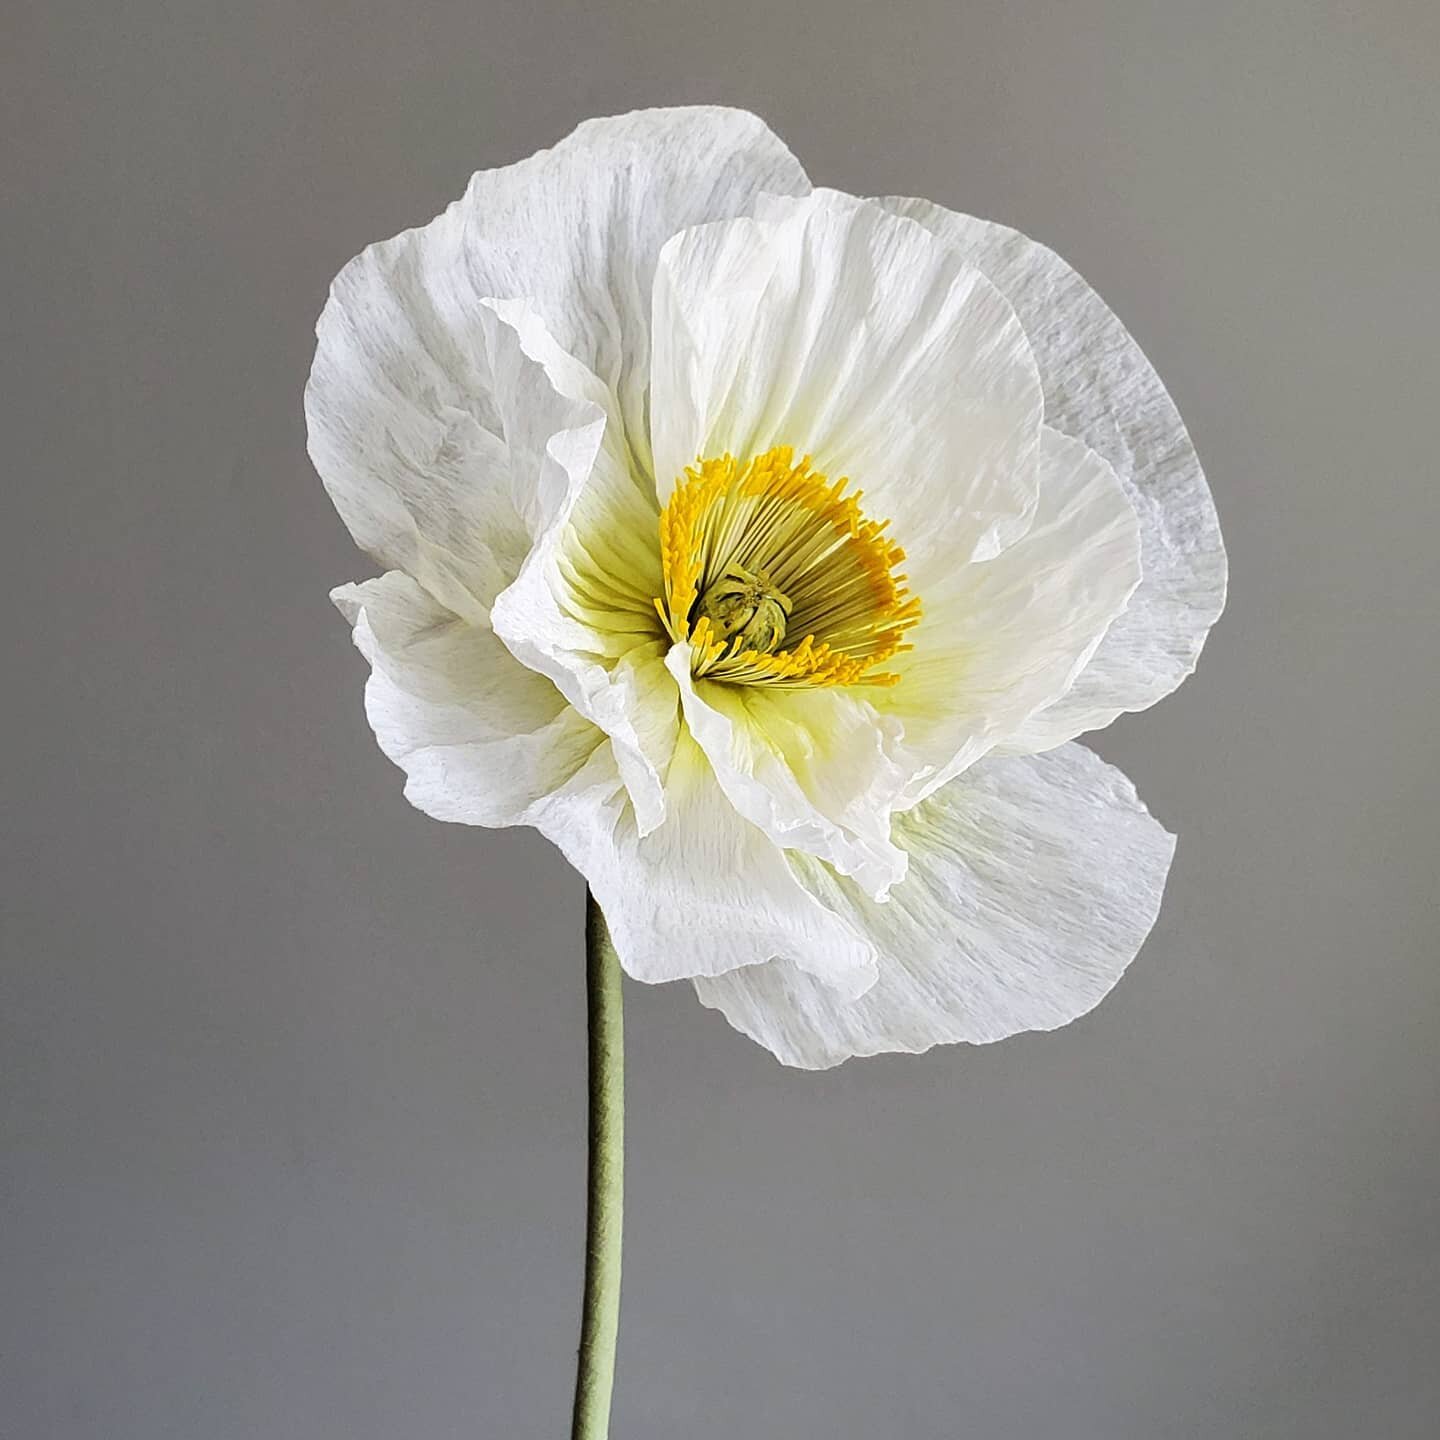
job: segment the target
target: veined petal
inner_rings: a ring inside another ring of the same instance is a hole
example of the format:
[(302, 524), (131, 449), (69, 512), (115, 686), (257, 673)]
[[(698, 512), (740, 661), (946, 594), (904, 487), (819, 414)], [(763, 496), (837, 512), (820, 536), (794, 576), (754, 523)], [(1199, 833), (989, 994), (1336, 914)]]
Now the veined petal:
[(815, 894), (871, 937), (879, 954), (876, 984), (855, 1001), (837, 994), (790, 959), (695, 982), (700, 999), (788, 1065), (824, 1069), (851, 1057), (893, 1051), (917, 1053), (942, 1043), (994, 1041), (1021, 1031), (1056, 1029), (1088, 1011), (1112, 988), (1149, 933), (1158, 911), (1175, 840), (1144, 809), (1124, 775), (1073, 743), (1040, 756), (987, 760), (896, 821), (896, 840), (910, 854), (910, 875), (881, 906), (816, 862), (797, 859), (795, 867)]
[(531, 809), (526, 819), (547, 835), (586, 878), (604, 914), (624, 969), (646, 983), (715, 975), (785, 955), (841, 994), (856, 997), (875, 981), (874, 952), (869, 941), (798, 882), (782, 856), (760, 830), (743, 819), (721, 791), (703, 754), (688, 736), (682, 735), (669, 771), (666, 823), (649, 835), (641, 835), (610, 745), (600, 748), (568, 785)]
[(675, 233), (690, 226), (748, 213), (762, 193), (805, 194), (810, 184), (796, 158), (759, 118), (742, 110), (709, 106), (646, 110), (587, 121), (556, 146), (509, 167), (476, 174), (460, 204), (466, 218), (469, 266), (479, 295), (529, 299), (563, 350), (575, 357), (616, 395), (625, 438), (643, 471), (650, 467), (646, 396), (649, 379), (650, 298), (655, 265), (662, 246)]
[(759, 217), (701, 226), (676, 236), (663, 250), (655, 281), (652, 403), (657, 481), (662, 497), (696, 456), (756, 456), (781, 443), (813, 457), (816, 468), (835, 479), (845, 475), (864, 495), (867, 515), (893, 521), (893, 533), (918, 568), (931, 556), (937, 569), (992, 555), (1024, 531), (1036, 501), (1036, 457), (1043, 406), (1039, 378), (1023, 328), (1001, 293), (974, 267), (920, 226), (838, 192), (818, 191), (804, 199), (766, 198)]
[(906, 856), (890, 840), (890, 818), (910, 774), (892, 757), (901, 726), (877, 713), (865, 699), (840, 690), (779, 691), (693, 679), (690, 646), (682, 641), (671, 649), (665, 663), (679, 688), (686, 726), (712, 765), (720, 788), (737, 810), (782, 849), (800, 850), (824, 860), (878, 898), (905, 875)]
[[(525, 509), (535, 542), (513, 583), (496, 598), (490, 615), (495, 632), (520, 662), (548, 677), (577, 710), (611, 737), (643, 831), (653, 829), (664, 817), (664, 776), (678, 727), (678, 697), (661, 660), (665, 648), (653, 601), (662, 584), (656, 534), (658, 511), (652, 494), (634, 484), (618, 424), (605, 412), (606, 393), (593, 374), (560, 348), (528, 303), (486, 301), (487, 337), (498, 375), (530, 378), (529, 388), (537, 392), (516, 422), (517, 452), (533, 457), (537, 475)], [(557, 418), (544, 409), (546, 392), (571, 406), (572, 427), (541, 438)], [(526, 433), (523, 418), (544, 413), (544, 423)]]
[(406, 795), (413, 805), (438, 819), (485, 826), (532, 825), (548, 836), (586, 877), (605, 913), (623, 965), (633, 977), (650, 983), (713, 974), (783, 954), (802, 954), (805, 965), (844, 995), (859, 995), (875, 978), (870, 942), (801, 885), (767, 837), (739, 816), (717, 786), (707, 761), (687, 737), (668, 770), (669, 815), (654, 835), (642, 835), (611, 741), (570, 706), (548, 680), (517, 662), (487, 629), (471, 625), (440, 606), (408, 575), (393, 573), (335, 590), (335, 603), (353, 624), (356, 643), (373, 667), (366, 689), (367, 713), (383, 750), (407, 774)]
[(495, 827), (522, 823), (529, 807), (570, 780), (605, 737), (573, 709), (549, 681), (518, 663), (484, 625), (474, 625), (438, 604), (416, 581), (398, 571), (332, 592), (336, 604), (352, 623), (355, 643), (373, 667), (366, 688), (366, 712), (383, 752), (407, 773), (406, 796), (416, 807), (438, 819)]
[(753, 114), (716, 107), (648, 111), (586, 122), (558, 145), (511, 166), (475, 174), (464, 196), (428, 225), (370, 247), (340, 271), (317, 326), (318, 347), (305, 399), (312, 458), (355, 541), (386, 566), (412, 573), (457, 613), (466, 613), (468, 590), (484, 590), (490, 524), (485, 499), (500, 483), (503, 428), (485, 341), (483, 300), (527, 298), (564, 350), (598, 378), (613, 396), (623, 440), (640, 471), (648, 473), (649, 445), (645, 420), (651, 285), (656, 259), (665, 240), (684, 227), (746, 213), (761, 192), (805, 193), (809, 181), (784, 145)]
[(1039, 504), (1027, 534), (991, 560), (953, 568), (948, 575), (933, 574), (924, 581), (924, 615), (911, 636), (914, 649), (888, 663), (901, 677), (898, 685), (874, 692), (877, 709), (903, 723), (905, 749), (914, 762), (903, 805), (912, 805), (1024, 728), (1034, 713), (1066, 692), (1124, 609), (1141, 578), (1139, 521), (1111, 466), (1084, 445), (1045, 427), (1042, 433)]
[(1114, 623), (1073, 687), (1008, 743), (1016, 750), (1040, 750), (1111, 722), (1119, 713), (1144, 709), (1172, 691), (1193, 670), (1209, 629), (1224, 607), (1227, 563), (1213, 502), (1192, 443), (1175, 406), (1141, 348), (1097, 293), (1057, 254), (1016, 231), (921, 200), (889, 198), (881, 204), (922, 224), (986, 273), (1014, 306), (1033, 346), (1044, 387), (1046, 423), (1088, 445), (1113, 465), (1141, 521), (1143, 580), (1122, 616)]
[(338, 277), (317, 327), (318, 347), (305, 395), (309, 454), (354, 541), (382, 565), (410, 573), (453, 612), (481, 622), (496, 593), (513, 578), (529, 544), (512, 499), (509, 450), (497, 429), (483, 345), (468, 353), (455, 342), (427, 299), (427, 286), (439, 285), (449, 239), (448, 224), (433, 234), (430, 247), (370, 248)]

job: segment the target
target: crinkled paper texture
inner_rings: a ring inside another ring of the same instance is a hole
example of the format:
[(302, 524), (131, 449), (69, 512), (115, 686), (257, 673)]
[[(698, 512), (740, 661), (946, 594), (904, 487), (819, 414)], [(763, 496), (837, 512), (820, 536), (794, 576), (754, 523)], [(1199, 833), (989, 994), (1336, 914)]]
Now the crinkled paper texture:
[[(404, 771), (410, 802), (445, 821), (538, 827), (587, 878), (628, 973), (647, 982), (693, 978), (702, 999), (788, 1064), (818, 1068), (863, 1055), (1054, 1028), (1091, 1008), (1117, 980), (1155, 921), (1173, 844), (1121, 775), (1070, 740), (1167, 695), (1190, 671), (1225, 597), (1225, 556), (1208, 488), (1175, 405), (1124, 325), (1065, 261), (1017, 232), (919, 200), (866, 201), (812, 188), (794, 157), (754, 115), (704, 106), (590, 121), (549, 151), (474, 177), (464, 196), (430, 224), (369, 248), (337, 276), (322, 317), (306, 402), (310, 452), (344, 522), (385, 573), (334, 593), (371, 668), (365, 710), (383, 751)], [(658, 514), (679, 474), (703, 455), (752, 453), (784, 443), (865, 491), (866, 513), (891, 518), (924, 612), (890, 690), (771, 691), (691, 680), (688, 649), (659, 626)]]

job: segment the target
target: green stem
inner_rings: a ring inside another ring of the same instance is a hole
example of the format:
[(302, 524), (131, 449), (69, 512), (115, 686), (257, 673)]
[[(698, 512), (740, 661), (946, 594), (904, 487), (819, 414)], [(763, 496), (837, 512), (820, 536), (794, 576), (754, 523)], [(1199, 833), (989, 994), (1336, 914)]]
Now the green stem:
[(621, 969), (602, 914), (592, 895), (587, 897), (586, 943), (589, 1056), (589, 1153), (586, 1262), (581, 1337), (578, 1358), (572, 1440), (608, 1440), (620, 1301), (623, 1215), (624, 1043)]

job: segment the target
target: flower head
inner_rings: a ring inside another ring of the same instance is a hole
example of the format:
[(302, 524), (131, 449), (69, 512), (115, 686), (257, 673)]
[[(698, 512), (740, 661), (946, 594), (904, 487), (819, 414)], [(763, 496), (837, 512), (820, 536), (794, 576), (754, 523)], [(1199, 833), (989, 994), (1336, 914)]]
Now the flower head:
[(1156, 916), (1173, 843), (1122, 776), (1071, 740), (1164, 696), (1188, 674), (1223, 601), (1226, 562), (1210, 496), (1177, 411), (1133, 340), (1089, 287), (1053, 253), (1015, 232), (917, 200), (868, 201), (812, 187), (782, 143), (751, 114), (703, 107), (590, 121), (553, 149), (473, 179), (464, 197), (429, 225), (368, 249), (339, 274), (323, 314), (306, 404), (311, 455), (344, 521), (385, 573), (334, 592), (371, 667), (366, 712), (415, 805), (442, 820), (537, 827), (585, 874), (627, 970), (641, 980), (694, 979), (701, 998), (788, 1063), (819, 1068), (853, 1056), (1056, 1027), (1097, 1004), (1134, 955)]

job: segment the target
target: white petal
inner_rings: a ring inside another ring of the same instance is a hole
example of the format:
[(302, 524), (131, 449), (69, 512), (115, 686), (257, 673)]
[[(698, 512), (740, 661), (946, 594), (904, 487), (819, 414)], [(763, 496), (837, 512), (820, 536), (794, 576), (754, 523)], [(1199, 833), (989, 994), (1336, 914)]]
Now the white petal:
[(874, 981), (873, 949), (847, 920), (829, 910), (796, 880), (783, 856), (758, 829), (742, 819), (720, 790), (705, 758), (689, 737), (682, 737), (668, 775), (668, 818), (649, 836), (641, 835), (609, 746), (602, 747), (570, 784), (535, 807), (528, 816), (585, 876), (606, 918), (622, 966), (636, 979), (651, 982), (716, 975), (787, 953), (842, 994), (857, 996)]
[(1046, 422), (1101, 454), (1115, 468), (1141, 519), (1144, 579), (1123, 615), (1116, 621), (1073, 688), (1012, 742), (1017, 748), (1043, 749), (1110, 722), (1120, 712), (1144, 709), (1174, 689), (1193, 670), (1208, 631), (1224, 606), (1227, 563), (1213, 502), (1192, 443), (1171, 398), (1139, 346), (1100, 297), (1068, 264), (1046, 247), (1006, 227), (951, 211), (923, 200), (891, 198), (880, 203), (925, 225), (985, 272), (1015, 308), (1034, 348), (1044, 386)]
[(866, 700), (837, 690), (779, 691), (692, 679), (690, 645), (681, 642), (672, 648), (665, 662), (679, 687), (686, 725), (711, 762), (720, 786), (736, 809), (781, 848), (803, 851), (831, 863), (841, 874), (852, 876), (867, 893), (880, 897), (905, 874), (905, 856), (890, 840), (890, 817), (910, 776), (891, 755), (899, 736), (900, 725), (879, 715)]
[(1112, 988), (1149, 933), (1158, 911), (1175, 841), (1143, 808), (1127, 778), (1080, 746), (1068, 745), (1042, 756), (986, 760), (897, 821), (896, 839), (910, 854), (910, 875), (885, 904), (875, 904), (810, 860), (796, 863), (817, 895), (872, 936), (879, 955), (877, 983), (856, 1001), (837, 994), (789, 960), (696, 982), (699, 997), (788, 1065), (823, 1069), (851, 1057), (893, 1051), (917, 1053), (941, 1043), (994, 1041), (1021, 1031), (1054, 1029), (1089, 1011)]
[[(536, 541), (513, 583), (496, 598), (490, 617), (496, 633), (521, 662), (549, 678), (577, 710), (612, 738), (643, 831), (653, 829), (664, 817), (663, 778), (678, 727), (679, 697), (661, 661), (666, 645), (652, 599), (662, 591), (657, 529), (658, 507), (649, 486), (637, 487), (624, 452), (618, 426), (605, 416), (603, 386), (573, 357), (563, 352), (527, 303), (490, 301), (484, 307), (493, 320), (486, 334), (499, 373), (529, 378), (536, 397), (523, 409), (545, 421), (516, 445), (534, 459), (537, 475), (526, 510)], [(542, 400), (545, 391), (571, 406), (572, 427), (541, 438), (561, 417)]]
[(1139, 527), (1135, 512), (1109, 464), (1086, 447), (1045, 427), (1042, 433), (1039, 504), (1027, 534), (991, 560), (954, 567), (947, 577), (932, 576), (920, 592), (925, 611), (911, 637), (914, 648), (887, 665), (901, 676), (900, 684), (874, 692), (877, 708), (902, 722), (913, 776), (903, 803), (912, 805), (1025, 727), (1033, 713), (1065, 693), (1123, 610), (1141, 578)]
[(483, 345), (468, 354), (448, 334), (426, 295), (443, 277), (424, 273), (446, 264), (451, 220), (436, 221), (429, 248), (392, 244), (392, 254), (374, 246), (338, 276), (317, 328), (317, 351), (305, 395), (309, 455), (356, 542), (384, 566), (409, 572), (456, 613), (481, 621), (494, 596), (514, 575), (529, 543), (512, 501), (509, 453), (494, 419)]
[(393, 573), (334, 591), (335, 603), (353, 624), (356, 644), (373, 666), (366, 690), (367, 713), (384, 752), (407, 773), (406, 795), (413, 805), (438, 819), (489, 826), (531, 824), (548, 836), (587, 879), (607, 917), (623, 965), (633, 977), (650, 983), (713, 974), (787, 954), (803, 954), (805, 964), (843, 994), (858, 995), (874, 981), (873, 946), (805, 889), (764, 834), (735, 814), (694, 742), (684, 739), (668, 772), (669, 812), (665, 824), (651, 836), (642, 835), (611, 742), (564, 701), (551, 682), (516, 661), (488, 630), (468, 624), (435, 603), (408, 575)]
[(865, 495), (865, 510), (875, 519), (889, 518), (917, 579), (929, 558), (941, 569), (973, 556), (987, 557), (1023, 532), (1035, 504), (1035, 468), (1042, 403), (1038, 374), (1023, 330), (1006, 300), (986, 278), (923, 228), (849, 196), (823, 190), (804, 200), (767, 199), (763, 219), (742, 219), (687, 230), (665, 246), (656, 275), (652, 404), (657, 482), (663, 495), (696, 456), (757, 454), (787, 443), (833, 478), (848, 476)]
[(648, 470), (649, 450), (646, 416), (651, 288), (656, 260), (665, 241), (686, 227), (748, 213), (762, 193), (805, 194), (810, 185), (798, 161), (758, 117), (722, 106), (647, 110), (585, 122), (557, 146), (504, 169), (476, 174), (463, 201), (474, 237), (469, 261), (494, 296), (529, 298), (564, 350), (575, 356), (618, 396), (627, 438), (643, 468)]
[(366, 712), (383, 752), (407, 773), (406, 796), (416, 807), (438, 819), (495, 827), (524, 823), (527, 808), (568, 782), (605, 738), (573, 710), (549, 681), (519, 664), (484, 625), (473, 625), (437, 604), (411, 577), (392, 571), (380, 578), (336, 589), (332, 598), (354, 626), (354, 641), (373, 667), (366, 689)]
[(649, 449), (645, 415), (652, 275), (661, 245), (681, 228), (747, 212), (760, 192), (805, 193), (809, 183), (789, 151), (757, 118), (742, 111), (707, 107), (648, 111), (585, 123), (558, 145), (517, 164), (474, 175), (465, 196), (430, 224), (368, 248), (339, 273), (317, 327), (318, 347), (305, 402), (312, 459), (355, 540), (388, 568), (405, 569), (462, 614), (473, 571), (485, 572), (489, 513), (483, 501), (503, 474), (499, 407), (485, 343), (483, 299), (528, 299), (559, 342), (617, 397), (625, 440), (647, 472)]

